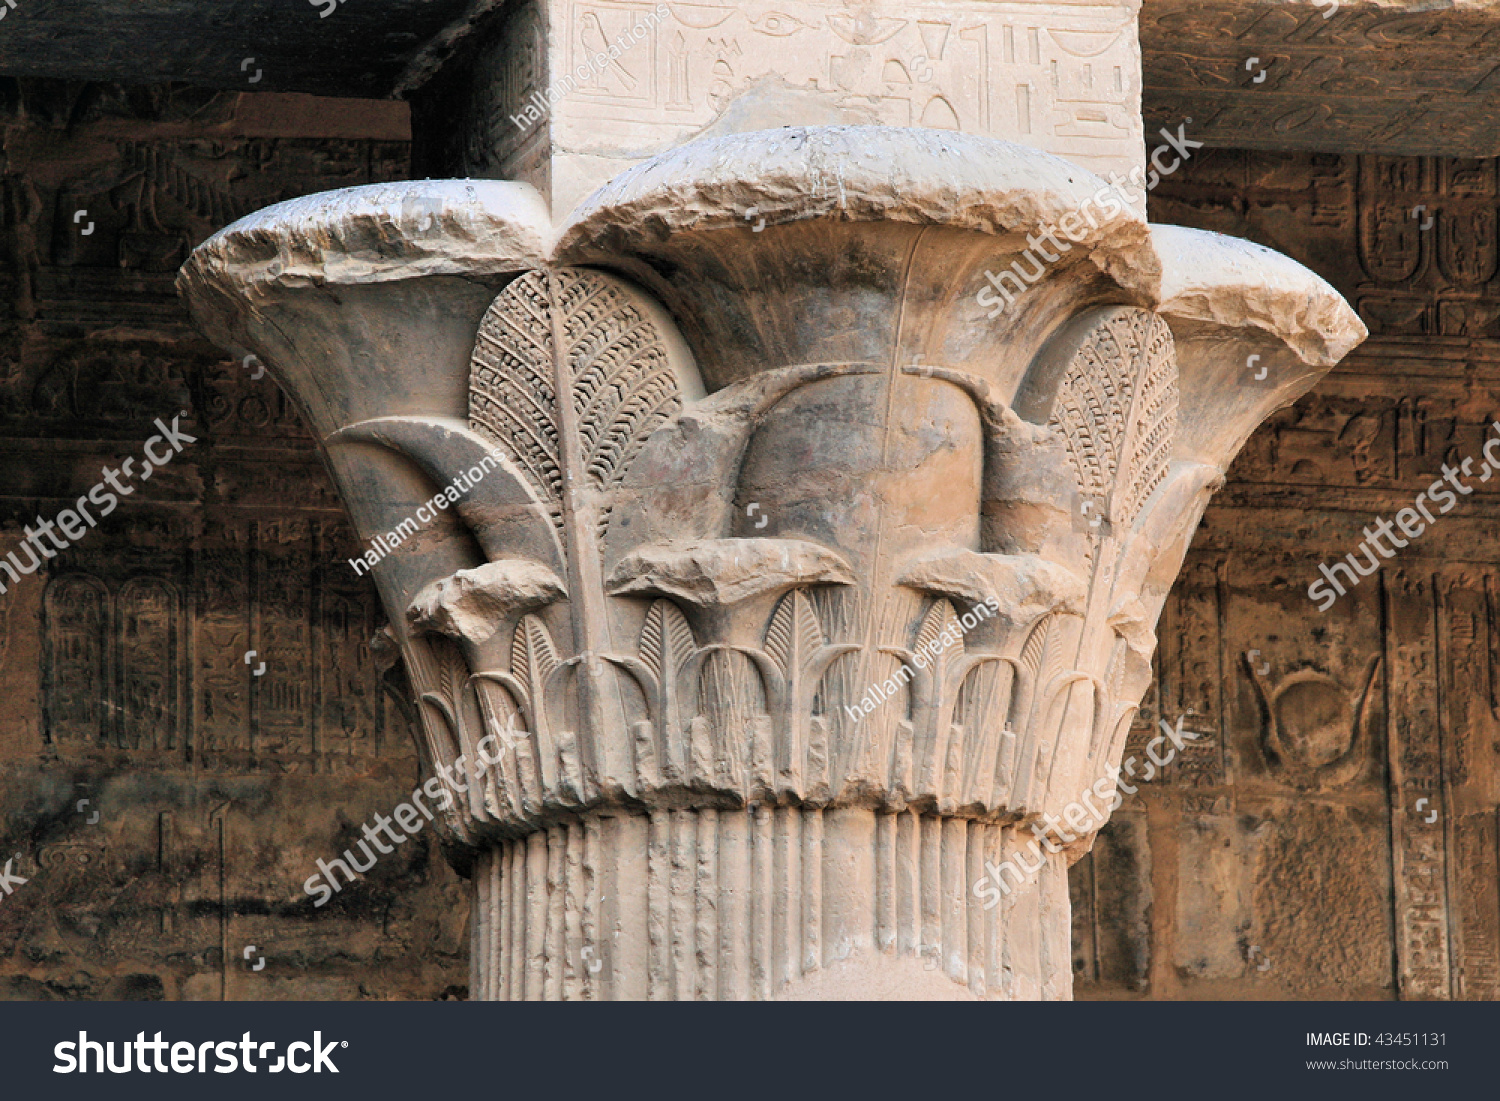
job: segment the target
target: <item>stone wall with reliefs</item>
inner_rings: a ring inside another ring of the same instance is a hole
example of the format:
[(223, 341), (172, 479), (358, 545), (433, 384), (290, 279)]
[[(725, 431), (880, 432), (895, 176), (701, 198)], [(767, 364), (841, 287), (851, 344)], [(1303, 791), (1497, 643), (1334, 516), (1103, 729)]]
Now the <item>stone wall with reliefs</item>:
[(397, 672), (370, 647), (383, 622), (374, 589), (347, 566), (355, 543), (313, 442), (273, 380), (216, 350), (193, 331), (172, 282), (190, 248), (238, 216), (299, 194), (407, 177), (408, 148), (404, 107), (288, 95), (254, 96), (170, 86), (133, 88), (44, 80), (0, 80), (0, 301), (0, 554), (17, 548), (25, 525), (56, 515), (142, 446), (158, 416), (196, 438), (72, 547), (0, 596), (0, 859), (28, 881), (0, 902), (0, 998), (435, 998), (467, 984), (464, 896), (430, 833), (401, 847), (319, 912), (299, 886), (317, 864), (353, 844), (362, 822), (397, 805), (419, 778)]
[[(27, 998), (434, 998), (468, 983), (465, 893), (428, 832), (318, 912), (298, 887), (317, 861), (353, 845), (360, 824), (391, 809), (418, 780), (398, 676), (368, 644), (381, 622), (376, 593), (346, 566), (357, 548), (312, 442), (277, 387), (195, 335), (170, 286), (187, 250), (234, 217), (298, 194), (407, 176), (404, 128), (377, 106), (192, 90), (0, 81), (0, 245), (0, 553), (16, 547), (21, 525), (57, 514), (177, 412), (196, 441), (77, 545), (0, 597), (0, 857), (29, 881), (0, 903), (0, 996)], [(1373, 337), (1315, 391), (1254, 435), (1209, 512), (1161, 622), (1156, 682), (1126, 750), (1140, 762), (1159, 717), (1202, 734), (1183, 756), (1129, 799), (1072, 875), (1078, 997), (1496, 997), (1500, 992), (1496, 734), (1500, 727), (1500, 479), (1491, 479), (1324, 614), (1305, 595), (1319, 565), (1354, 551), (1372, 517), (1394, 515), (1450, 464), (1478, 454), (1500, 410), (1500, 292), (1496, 162), (1203, 150), (1152, 195), (1152, 218), (1247, 236), (1307, 263), (1351, 299)]]
[(1467, 157), (1500, 151), (1495, 106), (1500, 74), (1493, 52), (1500, 32), (1490, 11), (1478, 6), (1419, 7), (1350, 0), (1283, 0), (1273, 3), (1247, 3), (1242, 0), (1153, 0), (1143, 5), (1139, 24), (1147, 134), (1164, 124), (1174, 129), (1186, 119), (1195, 136), (1219, 147)]
[[(1500, 785), (1500, 476), (1481, 479), (1483, 443), (1500, 432), (1500, 296), (1497, 161), (1226, 150), (1202, 150), (1151, 196), (1152, 220), (1219, 230), (1281, 250), (1315, 269), (1354, 304), (1372, 335), (1308, 396), (1275, 416), (1252, 437), (1208, 511), (1161, 621), (1155, 685), (1126, 749), (1146, 773), (1146, 744), (1161, 719), (1204, 735), (1119, 810), (1092, 853), (1072, 869), (1078, 996), (1494, 999), (1500, 995), (1500, 884), (1496, 837)], [(1472, 456), (1471, 493), (1324, 612), (1306, 594), (1321, 565), (1361, 554), (1362, 529), (1407, 507), (1444, 472)], [(1246, 364), (1243, 386), (1266, 385), (1256, 364)]]

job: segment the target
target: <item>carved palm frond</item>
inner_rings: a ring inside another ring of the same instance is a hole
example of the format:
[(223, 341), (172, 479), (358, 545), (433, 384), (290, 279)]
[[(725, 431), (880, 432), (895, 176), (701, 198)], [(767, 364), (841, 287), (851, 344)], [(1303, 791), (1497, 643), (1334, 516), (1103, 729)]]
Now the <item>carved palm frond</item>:
[(639, 650), (642, 660), (663, 685), (672, 680), (697, 647), (691, 628), (682, 612), (671, 601), (657, 600), (649, 608), (642, 628)]
[(1049, 614), (1035, 625), (1022, 648), (1017, 664), (1017, 684), (1012, 698), (1011, 719), (1015, 730), (1021, 732), (1016, 737), (1002, 740), (1002, 757), (998, 771), (1006, 782), (1006, 801), (1013, 807), (1023, 798), (1036, 753), (1038, 728), (1036, 717), (1040, 687), (1053, 677), (1061, 665), (1061, 648), (1058, 633), (1059, 617)]
[[(471, 363), (470, 420), (476, 429), (500, 442), (548, 505), (555, 527), (564, 530), (563, 486), (586, 481), (601, 492), (617, 485), (646, 439), (681, 407), (679, 388), (661, 332), (642, 307), (614, 278), (591, 270), (566, 268), (553, 272), (531, 271), (513, 281), (491, 304), (481, 324)], [(608, 502), (597, 505), (592, 525), (601, 536), (608, 524)]]
[(1177, 367), (1170, 329), (1160, 317), (1146, 310), (1118, 308), (1103, 313), (1077, 349), (1058, 392), (1051, 421), (1063, 434), (1081, 496), (1101, 503), (1110, 522), (1128, 527), (1165, 476), (1175, 436), (1178, 412)]
[(552, 349), (552, 328), (546, 276), (534, 271), (513, 281), (492, 303), (481, 322), (471, 360), (469, 419), (475, 429), (501, 443), (508, 455), (520, 467), (540, 499), (545, 502), (555, 525), (561, 530), (563, 477)]
[(637, 682), (645, 699), (649, 720), (659, 736), (670, 741), (688, 718), (682, 714), (680, 677), (683, 670), (697, 650), (697, 642), (683, 613), (669, 600), (655, 600), (650, 607), (644, 621), (638, 646), (639, 657), (606, 654), (601, 656), (607, 661), (626, 670)]
[(1133, 523), (1148, 499), (1165, 477), (1175, 439), (1178, 416), (1178, 382), (1174, 346), (1170, 330), (1163, 318), (1153, 315), (1144, 335), (1133, 405), (1130, 414), (1132, 430), (1126, 465), (1126, 474), (1117, 491), (1117, 506), (1125, 522)]
[(542, 687), (560, 662), (550, 634), (543, 622), (535, 615), (526, 615), (519, 621), (513, 638), (511, 672), (526, 693), (525, 701), (531, 706), (534, 715), (540, 717), (543, 699)]
[(746, 651), (761, 671), (780, 731), (780, 753), (775, 765), (784, 785), (797, 785), (812, 751), (812, 732), (817, 693), (827, 670), (838, 658), (861, 649), (857, 644), (829, 644), (814, 602), (804, 589), (792, 589), (778, 602), (766, 629), (764, 651)]
[[(547, 686), (561, 664), (551, 636), (544, 623), (535, 615), (525, 615), (518, 624), (513, 637), (511, 663), (511, 679), (506, 685), (523, 694), (522, 705), (529, 708), (538, 766), (542, 775), (542, 782), (550, 789), (556, 784), (556, 768), (547, 709)], [(527, 779), (523, 773), (522, 783)]]
[[(448, 639), (432, 636), (422, 643), (409, 645), (409, 653), (418, 656), (412, 667), (414, 686), (428, 715), (436, 713), (448, 728), (455, 751), (444, 760), (436, 754), (439, 764), (450, 765), (461, 755), (470, 773), (477, 773), (478, 752), (474, 731), (464, 717), (477, 702), (470, 692), (470, 680), (467, 664), (457, 646)], [(471, 783), (469, 797), (471, 813), (482, 818), (480, 792)]]
[(520, 735), (533, 728), (528, 691), (519, 680), (506, 671), (481, 671), (470, 678), (480, 702), (487, 733), (498, 741), (500, 750), (495, 783), (497, 804), (518, 815), (534, 814), (541, 808), (541, 793), (527, 784), (525, 777), (535, 777), (534, 758), (535, 741)]
[[(945, 766), (949, 730), (942, 717), (951, 710), (952, 693), (956, 688), (951, 673), (956, 659), (963, 655), (962, 629), (951, 603), (946, 599), (938, 599), (926, 612), (917, 632), (914, 649), (927, 665), (928, 676), (913, 681), (917, 696), (913, 715), (916, 777), (920, 790), (939, 791)], [(956, 645), (942, 642), (945, 631), (949, 637), (958, 639)]]
[(766, 632), (765, 649), (776, 662), (784, 676), (789, 678), (804, 665), (808, 657), (824, 645), (825, 638), (812, 604), (801, 590), (793, 590), (778, 603)]
[(467, 667), (454, 645), (447, 640), (434, 639), (425, 650), (431, 661), (417, 671), (422, 683), (417, 686), (420, 700), (435, 706), (450, 728), (455, 744), (463, 751), (467, 749), (462, 720), (462, 698), (468, 675)]

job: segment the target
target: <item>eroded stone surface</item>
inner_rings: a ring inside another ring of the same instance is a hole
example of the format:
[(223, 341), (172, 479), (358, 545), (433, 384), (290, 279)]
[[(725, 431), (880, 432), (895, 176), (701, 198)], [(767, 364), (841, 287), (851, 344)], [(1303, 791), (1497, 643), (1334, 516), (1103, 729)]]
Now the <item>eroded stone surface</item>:
[(362, 118), (355, 103), (210, 93), (201, 88), (9, 81), (0, 114), (6, 158), (2, 188), (18, 200), (2, 229), (0, 340), (0, 554), (16, 553), (25, 528), (70, 506), (153, 434), (159, 416), (196, 439), (125, 497), (72, 547), (0, 594), (0, 863), (28, 881), (0, 903), (0, 999), (427, 999), (462, 993), (468, 980), (465, 888), (428, 829), (318, 910), (301, 883), (359, 838), (358, 825), (406, 798), (419, 767), (401, 674), (371, 651), (370, 639), (385, 619), (376, 590), (345, 565), (357, 542), (298, 410), (268, 375), (196, 337), (171, 280), (190, 248), (242, 214), (295, 195), (397, 178), (407, 171), (405, 127), (393, 127), (382, 105)]
[(432, 631), (475, 644), (485, 642), (504, 621), (532, 608), (550, 603), (565, 596), (565, 588), (552, 572), (539, 564), (528, 560), (504, 560), (489, 562), (473, 569), (456, 571), (451, 577), (435, 581), (418, 593), (407, 611), (407, 619), (415, 629)]
[(616, 595), (644, 594), (667, 596), (699, 606), (726, 607), (773, 590), (783, 591), (800, 585), (851, 584), (854, 579), (846, 563), (829, 550), (803, 541), (780, 539), (730, 539), (644, 549), (628, 555), (615, 568), (608, 581), (609, 590)]
[[(1156, 217), (1256, 239), (1313, 267), (1355, 303), (1375, 337), (1313, 391), (1252, 436), (1163, 612), (1158, 674), (1125, 750), (1139, 758), (1159, 716), (1207, 732), (1160, 781), (1141, 786), (1072, 873), (1076, 964), (1082, 996), (1387, 998), (1396, 995), (1494, 998), (1499, 924), (1488, 725), (1492, 701), (1494, 478), (1422, 540), (1384, 598), (1371, 579), (1351, 594), (1357, 608), (1320, 615), (1305, 597), (1305, 565), (1351, 551), (1370, 516), (1408, 504), (1452, 451), (1459, 459), (1481, 446), (1500, 385), (1484, 358), (1496, 332), (1485, 208), (1494, 208), (1494, 162), (1210, 152), (1155, 193)], [(283, 651), (315, 672), (316, 717), (276, 710), (283, 741), (180, 775), (141, 748), (95, 753), (70, 733), (53, 750), (49, 738), (86, 698), (140, 699), (141, 646), (99, 692), (78, 670), (44, 683), (42, 659), (64, 637), (28, 594), (0, 614), (1, 740), (8, 839), (46, 841), (32, 882), (43, 894), (7, 900), (1, 991), (17, 997), (219, 997), (221, 913), (254, 944), (293, 937), (296, 954), (271, 953), (265, 972), (227, 968), (229, 997), (430, 997), (462, 981), (467, 888), (432, 850), (399, 859), (310, 921), (281, 902), (298, 895), (303, 869), (284, 857), (289, 829), (312, 857), (350, 844), (351, 823), (391, 809), (412, 769), (392, 692), (319, 669), (362, 669), (341, 611), (353, 605), (380, 622), (376, 595), (336, 560), (356, 551), (290, 405), (271, 385), (189, 337), (160, 274), (181, 259), (179, 234), (196, 241), (222, 223), (175, 206), (171, 165), (213, 181), (223, 221), (297, 191), (365, 182), (371, 165), (400, 171), (399, 147), (286, 133), (270, 161), (226, 132), (214, 109), (183, 88), (150, 93), (173, 130), (122, 114), (138, 97), (104, 88), (67, 132), (40, 123), (74, 107), (27, 98), (28, 123), (9, 121), (10, 186), (41, 197), (6, 233), (16, 248), (3, 270), (20, 288), (0, 346), (0, 400), (9, 447), (3, 483), (14, 520), (31, 522), (38, 492), (61, 501), (156, 413), (193, 395), (205, 455), (188, 484), (211, 495), (187, 505), (154, 478), (149, 521), (99, 530), (35, 590), (83, 571), (112, 590), (146, 574), (197, 595), (175, 621), (208, 655), (228, 623), (271, 622), (269, 690), (251, 697), (246, 671), (189, 663), (181, 683), (215, 710), (194, 736), (232, 747), (294, 682), (275, 681)], [(137, 237), (106, 192), (83, 199), (100, 228), (88, 238), (51, 233), (48, 212), (73, 202), (102, 159), (134, 164), (128, 142), (148, 144), (160, 159), (147, 178), (166, 233)], [(216, 821), (191, 809), (224, 787), (272, 794), (228, 815), (230, 905), (219, 902)], [(1224, 354), (1241, 375), (1219, 386), (1220, 400), (1255, 391), (1298, 361)], [(97, 782), (109, 851), (57, 849), (94, 836), (65, 777)], [(335, 747), (349, 736), (354, 770), (310, 772), (298, 745)], [(178, 553), (188, 537), (164, 522), (181, 510), (208, 518), (191, 564)], [(682, 439), (721, 432), (708, 404), (683, 410)], [(1308, 690), (1343, 723), (1295, 724)], [(918, 971), (962, 994), (917, 935)], [(181, 138), (187, 120), (224, 140), (220, 153)], [(1261, 699), (1284, 699), (1279, 722), (1297, 738), (1274, 737)], [(1397, 684), (1369, 663), (1386, 651), (1403, 653)], [(1384, 738), (1395, 736), (1406, 780), (1388, 778)], [(169, 803), (166, 861), (152, 799)], [(282, 514), (332, 523), (305, 538)], [(351, 734), (367, 729), (385, 741), (372, 757)], [(1324, 686), (1284, 695), (1310, 669)], [(76, 448), (93, 449), (93, 467), (70, 466)], [(1426, 231), (1411, 210), (1421, 203), (1435, 223)], [(1412, 807), (1433, 786), (1446, 801)]]
[[(1140, 785), (1138, 818), (1118, 812), (1093, 853), (1073, 870), (1082, 996), (1493, 999), (1500, 990), (1500, 902), (1494, 870), (1496, 663), (1496, 477), (1481, 481), (1483, 448), (1500, 416), (1500, 382), (1490, 356), (1496, 337), (1495, 161), (1214, 151), (1156, 191), (1154, 214), (1261, 242), (1315, 267), (1358, 308), (1372, 335), (1308, 395), (1272, 416), (1245, 446), (1210, 509), (1162, 616), (1156, 678), (1126, 745), (1139, 764), (1160, 720), (1203, 733), (1159, 779)], [(1366, 560), (1360, 546), (1378, 517), (1391, 518), (1469, 457), (1472, 489), (1402, 549), (1322, 612), (1308, 592), (1322, 565)], [(1266, 358), (1225, 379), (1225, 392), (1253, 392), (1286, 368)]]

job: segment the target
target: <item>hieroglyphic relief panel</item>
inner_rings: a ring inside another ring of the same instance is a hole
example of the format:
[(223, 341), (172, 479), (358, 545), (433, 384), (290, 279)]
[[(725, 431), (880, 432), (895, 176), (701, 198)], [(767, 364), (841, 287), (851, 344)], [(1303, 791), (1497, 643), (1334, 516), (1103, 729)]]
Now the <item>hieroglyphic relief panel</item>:
[(181, 671), (185, 664), (184, 629), (186, 618), (181, 595), (173, 584), (155, 577), (134, 577), (121, 587), (117, 599), (123, 748), (145, 754), (180, 754), (184, 744), (184, 695)]
[(1494, 336), (1500, 315), (1500, 287), (1496, 286), (1500, 249), (1495, 206), (1497, 194), (1493, 161), (1463, 162), (1373, 156), (1360, 158), (1359, 217), (1360, 261), (1367, 280), (1357, 305), (1372, 330), (1413, 336), (1438, 335), (1453, 337)]
[[(1188, 170), (1164, 179), (1152, 198), (1154, 219), (1246, 233), (1310, 264), (1346, 295), (1375, 336), (1407, 337), (1413, 350), (1461, 353), (1469, 339), (1500, 337), (1500, 187), (1495, 160), (1375, 155), (1258, 153), (1240, 150), (1207, 150), (1189, 162)], [(1373, 350), (1368, 344), (1359, 354), (1367, 359)]]
[[(374, 616), (359, 594), (330, 586), (321, 589), (318, 626), (314, 637), (319, 649), (316, 662), (317, 682), (316, 693), (321, 706), (316, 720), (314, 753), (332, 759), (383, 756), (389, 753), (380, 714), (380, 698), (370, 646)], [(399, 728), (388, 732), (399, 750), (406, 747)]]
[[(481, 63), (497, 74), (485, 82), (481, 98), (461, 105), (470, 119), (465, 149), (447, 153), (506, 177), (552, 186), (554, 205), (566, 209), (626, 166), (701, 134), (761, 129), (813, 121), (933, 127), (1003, 137), (1062, 155), (1097, 171), (1129, 171), (1142, 157), (1139, 63), (1132, 8), (1125, 4), (1058, 5), (929, 1), (916, 7), (888, 2), (856, 7), (830, 2), (800, 4), (795, 15), (766, 0), (744, 4), (617, 2), (613, 0), (534, 0), (507, 16), (515, 28)], [(541, 165), (543, 132), (556, 152), (549, 182)]]
[(1064, 7), (1017, 3), (881, 4), (853, 8), (831, 3), (801, 5), (796, 16), (778, 10), (772, 0), (736, 5), (668, 3), (669, 18), (651, 27), (642, 18), (652, 5), (579, 0), (559, 13), (568, 46), (566, 69), (573, 70), (641, 23), (649, 33), (590, 79), (565, 103), (559, 135), (566, 146), (608, 120), (611, 146), (662, 148), (713, 122), (745, 91), (776, 76), (782, 87), (825, 99), (829, 106), (862, 112), (868, 122), (906, 126), (918, 125), (1008, 137), (1094, 165), (1125, 168), (1133, 163), (1140, 134), (1135, 111), (1139, 90), (1130, 14), (1125, 6)]
[(1454, 996), (1472, 1000), (1492, 1000), (1500, 996), (1500, 855), (1497, 851), (1494, 798), (1496, 765), (1491, 749), (1500, 731), (1493, 708), (1496, 671), (1491, 657), (1500, 625), (1492, 616), (1491, 589), (1497, 579), (1491, 570), (1462, 567), (1448, 570), (1440, 579), (1439, 648), (1448, 658), (1441, 663), (1440, 698), (1442, 702), (1447, 791), (1451, 801), (1448, 890), (1457, 918), (1449, 924), (1454, 941)]
[[(1499, 200), (1496, 160), (1203, 150), (1152, 193), (1152, 220), (1203, 226), (1279, 248), (1314, 268), (1356, 303), (1373, 336), (1310, 394), (1270, 418), (1245, 446), (1208, 512), (1161, 619), (1155, 697), (1164, 713), (1186, 705), (1173, 697), (1181, 666), (1198, 661), (1208, 639), (1185, 628), (1183, 612), (1209, 567), (1218, 571), (1224, 780), (1195, 791), (1224, 797), (1243, 819), (1233, 839), (1250, 853), (1225, 891), (1252, 883), (1254, 942), (1276, 962), (1263, 974), (1247, 961), (1242, 978), (1217, 982), (1153, 971), (1150, 996), (1336, 996), (1494, 998), (1500, 985), (1500, 870), (1496, 843), (1500, 734), (1500, 573), (1494, 531), (1500, 520), (1500, 478), (1481, 479), (1484, 446), (1500, 417), (1500, 336), (1493, 214)], [(1390, 518), (1466, 458), (1474, 460), (1466, 494), (1323, 613), (1306, 593), (1320, 567), (1356, 555), (1375, 519)], [(1216, 827), (1209, 807), (1184, 796), (1186, 771), (1175, 764), (1135, 796), (1156, 816), (1151, 852), (1159, 867), (1172, 851), (1166, 841)], [(1203, 943), (1211, 914), (1153, 911), (1150, 949)], [(1128, 927), (1107, 910), (1095, 910), (1079, 941), (1092, 949)], [(1107, 864), (1094, 864), (1092, 889), (1119, 889)], [(1314, 831), (1301, 811), (1314, 805), (1339, 811)], [(1152, 731), (1141, 721), (1130, 745), (1138, 757)], [(1131, 834), (1121, 831), (1109, 843), (1130, 848)], [(1348, 872), (1355, 851), (1362, 874)]]
[[(207, 525), (192, 555), (152, 562), (135, 542), (130, 552), (80, 557), (92, 573), (71, 567), (46, 581), (40, 655), (43, 675), (42, 731), (53, 752), (66, 759), (125, 753), (136, 767), (169, 770), (190, 765), (211, 771), (272, 772), (366, 770), (380, 759), (409, 752), (403, 719), (383, 710), (379, 673), (369, 648), (376, 625), (369, 596), (352, 579), (339, 576), (342, 560), (328, 557), (347, 543), (347, 531), (335, 520), (239, 520)], [(149, 526), (136, 522), (129, 529), (138, 541)]]
[(207, 532), (212, 542), (197, 553), (195, 565), (196, 598), (194, 687), (195, 691), (195, 723), (201, 734), (195, 756), (205, 767), (214, 767), (224, 755), (248, 752), (250, 737), (250, 680), (234, 657), (250, 650), (249, 542), (239, 524), (212, 525)]
[(1216, 146), (1461, 156), (1479, 151), (1500, 152), (1500, 131), (1495, 106), (1500, 87), (1494, 55), (1500, 26), (1489, 12), (1448, 8), (1419, 11), (1368, 4), (1291, 3), (1255, 6), (1224, 0), (1154, 0), (1143, 5), (1140, 18), (1147, 130), (1192, 118), (1198, 138)]
[(1437, 692), (1437, 652), (1431, 626), (1436, 596), (1433, 577), (1418, 570), (1391, 571), (1384, 586), (1385, 610), (1390, 632), (1388, 648), (1392, 667), (1391, 708), (1388, 727), (1400, 994), (1405, 998), (1448, 998), (1451, 994), (1448, 877), (1446, 839), (1451, 803), (1448, 798)]
[[(235, 142), (186, 139), (172, 142), (126, 140), (113, 143), (112, 154), (79, 179), (61, 175), (51, 197), (52, 215), (47, 259), (59, 268), (116, 267), (147, 274), (173, 275), (191, 249), (204, 235), (270, 203), (301, 194), (302, 188), (287, 183), (304, 176), (329, 189), (369, 182), (371, 143), (344, 141), (303, 142), (274, 139), (247, 139)], [(42, 183), (56, 170), (39, 174)], [(93, 229), (81, 233), (85, 220)], [(87, 212), (74, 222), (78, 210)]]
[(99, 579), (77, 574), (55, 579), (44, 596), (43, 631), (44, 739), (55, 753), (74, 748), (86, 751), (106, 743), (114, 732), (112, 701), (102, 687), (112, 683), (109, 640), (113, 621), (110, 594)]
[[(462, 980), (462, 909), (443, 896), (454, 881), (427, 835), (309, 922), (301, 884), (319, 857), (337, 852), (347, 824), (389, 809), (409, 789), (416, 758), (404, 716), (391, 712), (368, 642), (383, 621), (373, 587), (348, 569), (353, 539), (309, 435), (277, 385), (194, 336), (171, 282), (177, 256), (239, 214), (294, 195), (409, 175), (405, 142), (301, 137), (184, 139), (185, 124), (220, 125), (241, 97), (179, 87), (122, 89), (79, 82), (13, 82), (0, 97), (0, 205), (0, 528), (8, 551), (37, 516), (53, 517), (153, 434), (152, 419), (188, 409), (181, 426), (196, 439), (69, 549), (0, 595), (0, 845), (29, 883), (0, 906), (0, 998), (432, 997)], [(250, 753), (260, 724), (252, 669), (243, 662), (264, 597), (277, 646), (294, 650), (281, 667), (301, 682), (301, 725), (272, 725), (282, 744)], [(288, 946), (259, 973), (224, 943)], [(381, 962), (347, 978), (349, 955)]]
[(251, 748), (255, 757), (265, 756), (287, 763), (311, 753), (311, 686), (306, 675), (312, 656), (312, 605), (310, 528), (306, 520), (277, 520), (256, 523), (254, 532), (252, 625), (250, 645), (256, 656), (246, 664), (265, 664), (264, 670), (250, 679), (254, 717)]
[[(1162, 722), (1191, 734), (1168, 767), (1161, 770), (1161, 783), (1191, 789), (1218, 787), (1225, 783), (1221, 665), (1223, 661), (1219, 577), (1222, 564), (1196, 560), (1186, 565), (1169, 597), (1158, 625), (1158, 651), (1154, 664), (1157, 676), (1129, 733), (1125, 757), (1144, 763), (1148, 760), (1147, 748), (1153, 739), (1163, 734)], [(1200, 799), (1192, 790), (1185, 790), (1182, 797), (1191, 801)], [(1215, 797), (1207, 795), (1205, 810)]]

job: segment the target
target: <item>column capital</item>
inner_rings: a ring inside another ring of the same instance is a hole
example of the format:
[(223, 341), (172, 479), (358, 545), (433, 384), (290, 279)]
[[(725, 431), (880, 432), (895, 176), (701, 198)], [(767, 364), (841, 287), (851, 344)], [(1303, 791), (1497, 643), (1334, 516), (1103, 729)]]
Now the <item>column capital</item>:
[[(992, 138), (889, 127), (801, 127), (704, 139), (641, 162), (554, 224), (527, 184), (449, 181), (358, 188), (279, 205), (228, 228), (193, 254), (180, 283), (200, 325), (222, 345), (264, 360), (316, 427), (407, 660), (431, 763), (476, 774), (448, 819), (506, 925), (478, 933), (488, 996), (552, 995), (771, 996), (864, 957), (919, 970), (925, 955), (972, 994), (1067, 996), (1066, 868), (1109, 813), (1088, 799), (1115, 771), (1149, 675), (1156, 619), (1208, 498), (1255, 424), (1308, 389), (1365, 331), (1325, 282), (1275, 252), (1210, 233), (1145, 225), (1104, 180), (1047, 154)], [(1036, 955), (1019, 987), (1000, 963), (1002, 942), (1040, 921)], [(588, 928), (617, 930), (602, 979), (576, 971)], [(722, 964), (684, 963), (658, 936), (710, 938)], [(568, 911), (572, 875), (620, 910)], [(536, 911), (515, 877), (564, 900)]]

